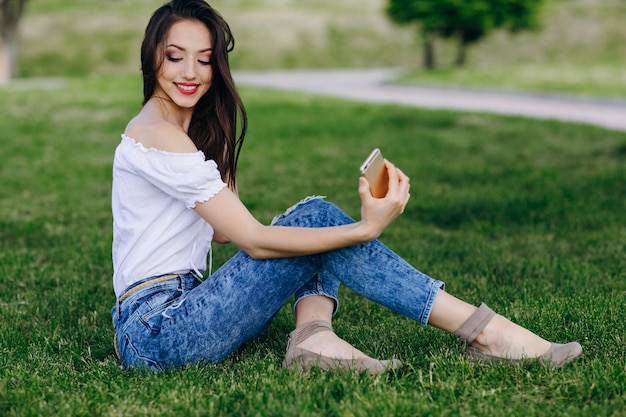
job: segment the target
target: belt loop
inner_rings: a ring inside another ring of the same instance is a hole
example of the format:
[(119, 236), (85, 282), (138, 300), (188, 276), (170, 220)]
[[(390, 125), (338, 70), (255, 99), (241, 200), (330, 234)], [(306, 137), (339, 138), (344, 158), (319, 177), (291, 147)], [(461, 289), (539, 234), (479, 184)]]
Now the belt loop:
[(121, 303), (118, 298), (116, 301), (117, 301), (117, 312), (118, 316), (117, 320), (120, 321), (121, 319)]
[[(203, 276), (202, 274), (194, 270), (190, 270), (188, 273), (192, 275), (196, 278), (201, 282), (202, 282), (204, 277)], [(209, 275), (211, 275), (210, 272)]]

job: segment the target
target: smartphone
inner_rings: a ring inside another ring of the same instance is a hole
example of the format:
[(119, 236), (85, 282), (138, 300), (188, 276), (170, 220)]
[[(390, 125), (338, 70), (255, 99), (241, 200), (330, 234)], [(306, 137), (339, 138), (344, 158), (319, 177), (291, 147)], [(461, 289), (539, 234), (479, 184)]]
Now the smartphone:
[(384, 163), (384, 159), (380, 150), (376, 147), (368, 156), (360, 167), (360, 173), (367, 179), (370, 186), (371, 195), (377, 198), (382, 198), (386, 196), (388, 187), (388, 175)]

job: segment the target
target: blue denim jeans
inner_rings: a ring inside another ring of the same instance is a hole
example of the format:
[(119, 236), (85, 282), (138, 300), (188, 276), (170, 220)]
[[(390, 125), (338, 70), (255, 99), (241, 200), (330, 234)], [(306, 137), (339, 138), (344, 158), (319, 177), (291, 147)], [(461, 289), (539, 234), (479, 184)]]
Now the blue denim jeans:
[[(190, 273), (177, 275), (171, 279), (141, 288), (124, 299), (112, 309), (113, 321), (116, 333), (116, 345), (123, 367), (146, 367), (155, 371), (197, 362), (219, 362), (252, 338), (261, 333), (284, 304), (294, 295), (296, 304), (303, 296), (324, 295), (336, 301), (340, 281), (355, 292), (396, 312), (427, 325), (435, 297), (444, 284), (418, 271), (378, 241), (362, 244), (318, 254), (281, 259), (255, 260), (243, 252), (239, 252), (203, 282)], [(306, 198), (273, 221), (275, 225), (309, 227), (322, 227), (353, 223), (351, 219), (336, 206), (319, 198)], [(137, 288), (141, 281), (128, 288)]]

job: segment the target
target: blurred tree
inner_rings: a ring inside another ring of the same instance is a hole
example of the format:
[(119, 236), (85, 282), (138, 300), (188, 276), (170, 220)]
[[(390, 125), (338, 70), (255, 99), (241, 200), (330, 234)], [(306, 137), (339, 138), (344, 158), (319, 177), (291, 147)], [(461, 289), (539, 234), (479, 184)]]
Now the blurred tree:
[(18, 31), (18, 25), (27, 0), (0, 0), (0, 83), (6, 82), (17, 74), (17, 53)]
[(501, 28), (514, 32), (527, 29), (536, 29), (539, 25), (539, 11), (543, 0), (388, 0), (386, 11), (387, 15), (395, 22), (399, 24), (419, 23), (419, 28), (424, 44), (424, 53), (423, 57), (424, 67), (430, 69), (435, 68), (434, 43), (435, 36), (457, 39), (458, 45), (455, 64), (459, 66), (465, 65), (468, 45), (478, 41), (495, 29)]

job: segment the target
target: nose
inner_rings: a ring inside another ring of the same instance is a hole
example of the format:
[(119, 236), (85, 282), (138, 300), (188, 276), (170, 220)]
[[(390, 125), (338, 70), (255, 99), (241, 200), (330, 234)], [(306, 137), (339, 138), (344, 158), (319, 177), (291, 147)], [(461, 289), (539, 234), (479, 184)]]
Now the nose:
[(182, 71), (182, 77), (186, 79), (194, 79), (195, 77), (195, 64), (193, 59), (188, 59), (184, 61), (184, 63)]

